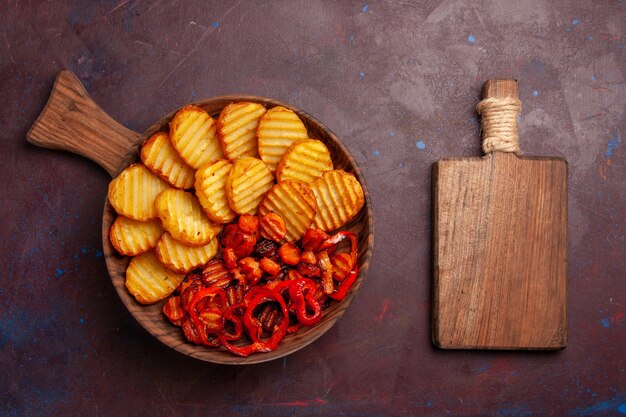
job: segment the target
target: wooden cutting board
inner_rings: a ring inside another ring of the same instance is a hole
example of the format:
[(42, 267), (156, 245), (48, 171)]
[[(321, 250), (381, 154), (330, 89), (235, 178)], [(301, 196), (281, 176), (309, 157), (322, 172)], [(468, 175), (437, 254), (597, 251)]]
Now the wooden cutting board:
[[(567, 343), (566, 275), (567, 227), (567, 162), (562, 158), (521, 156), (496, 149), (481, 158), (448, 158), (436, 162), (433, 167), (434, 273), (433, 294), (432, 337), (438, 347), (450, 349), (562, 349)], [(517, 143), (517, 112), (513, 104), (518, 97), (517, 80), (489, 80), (483, 89), (484, 106), (482, 111), (483, 149), (492, 147), (488, 143), (495, 135), (498, 149)]]

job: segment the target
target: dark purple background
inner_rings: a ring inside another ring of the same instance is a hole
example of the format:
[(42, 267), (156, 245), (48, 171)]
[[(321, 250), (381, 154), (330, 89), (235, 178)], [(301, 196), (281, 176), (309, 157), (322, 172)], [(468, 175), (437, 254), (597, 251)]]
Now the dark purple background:
[[(0, 5), (1, 166), (3, 183), (0, 207), (3, 235), (0, 245), (0, 415), (171, 416), (284, 415), (445, 416), (609, 416), (626, 414), (626, 363), (625, 164), (625, 7), (623, 1), (411, 1), (349, 2), (329, 1), (269, 2), (141, 1), (57, 2), (7, 0)], [(314, 344), (282, 360), (246, 367), (215, 366), (185, 357), (158, 343), (130, 317), (110, 284), (101, 250), (100, 222), (109, 176), (94, 163), (70, 154), (36, 148), (25, 141), (26, 132), (44, 106), (56, 74), (64, 67), (75, 72), (101, 107), (124, 125), (140, 132), (178, 106), (205, 97), (233, 93), (269, 96), (298, 106), (326, 123), (346, 144), (361, 167), (372, 195), (376, 224), (376, 248), (368, 277), (350, 308), (336, 326)], [(518, 352), (441, 351), (430, 342), (430, 170), (433, 162), (446, 156), (479, 156), (479, 135), (474, 108), (483, 82), (492, 77), (518, 77), (523, 107), (519, 134), (525, 154), (561, 156), (569, 161), (569, 348), (551, 353)]]

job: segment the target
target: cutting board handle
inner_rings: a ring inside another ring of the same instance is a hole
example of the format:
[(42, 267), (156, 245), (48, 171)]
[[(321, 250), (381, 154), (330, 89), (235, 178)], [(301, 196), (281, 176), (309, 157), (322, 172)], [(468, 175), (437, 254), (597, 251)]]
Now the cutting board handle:
[(513, 79), (492, 79), (485, 82), (483, 86), (482, 95), (482, 99), (491, 98), (513, 98), (518, 99), (518, 81)]
[(89, 95), (75, 74), (67, 70), (63, 70), (58, 75), (47, 103), (43, 110), (26, 135), (28, 141), (33, 144), (45, 148), (65, 150), (84, 156), (100, 165), (113, 177), (125, 159), (135, 154), (141, 135), (125, 127), (117, 122), (101, 109)]
[(481, 115), (482, 147), (485, 154), (495, 153), (510, 153), (515, 154), (520, 152), (518, 136), (518, 117), (521, 110), (521, 102), (518, 96), (518, 81), (511, 79), (491, 79), (484, 84), (482, 92), (482, 100), (477, 107), (477, 111)]

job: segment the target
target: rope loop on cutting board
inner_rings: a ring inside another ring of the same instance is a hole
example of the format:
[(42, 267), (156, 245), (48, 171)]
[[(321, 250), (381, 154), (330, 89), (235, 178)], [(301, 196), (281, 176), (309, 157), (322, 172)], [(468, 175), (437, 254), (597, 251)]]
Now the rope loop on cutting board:
[(518, 139), (518, 116), (521, 110), (521, 101), (517, 98), (507, 97), (505, 98), (487, 98), (479, 102), (476, 108), (477, 112), (481, 115), (482, 135), (482, 148), (484, 153), (487, 154), (494, 152), (508, 152), (519, 153), (520, 149)]

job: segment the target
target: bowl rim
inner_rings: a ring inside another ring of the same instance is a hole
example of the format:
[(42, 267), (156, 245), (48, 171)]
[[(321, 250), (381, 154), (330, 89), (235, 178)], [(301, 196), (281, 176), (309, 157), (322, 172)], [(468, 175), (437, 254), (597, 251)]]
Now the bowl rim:
[[(352, 155), (336, 134), (316, 118), (296, 107), (278, 100), (260, 96), (246, 95), (222, 95), (194, 101), (179, 107), (166, 115), (147, 129), (130, 148), (113, 177), (117, 177), (122, 170), (137, 161), (141, 144), (153, 134), (164, 129), (178, 111), (188, 104), (204, 108), (210, 104), (225, 103), (222, 108), (230, 102), (254, 102), (263, 104), (267, 108), (281, 106), (294, 111), (306, 125), (311, 124), (324, 133), (343, 153), (363, 189), (364, 195), (364, 206), (355, 218), (365, 217), (365, 222), (360, 239), (366, 238), (366, 250), (358, 256), (359, 271), (357, 279), (345, 299), (335, 305), (342, 306), (332, 317), (306, 329), (306, 334), (300, 330), (296, 335), (308, 337), (306, 341), (294, 346), (285, 346), (282, 342), (275, 351), (261, 354), (253, 354), (246, 358), (237, 357), (229, 352), (214, 350), (187, 342), (172, 344), (168, 333), (156, 332), (146, 324), (150, 322), (146, 317), (146, 308), (151, 307), (139, 304), (127, 290), (124, 284), (125, 278), (114, 266), (118, 266), (121, 258), (126, 263), (123, 269), (124, 273), (131, 258), (116, 254), (109, 240), (109, 229), (115, 217), (115, 213), (106, 196), (103, 210), (102, 239), (106, 265), (113, 285), (120, 299), (127, 309), (142, 328), (165, 345), (180, 353), (209, 363), (235, 365), (241, 365), (267, 362), (284, 357), (309, 345), (326, 333), (339, 320), (353, 300), (365, 279), (373, 253), (374, 239), (374, 215), (370, 195), (360, 168)], [(221, 352), (215, 357), (211, 353), (207, 359), (207, 353)], [(172, 325), (170, 329), (180, 332), (180, 330)], [(223, 359), (221, 357), (222, 353), (226, 353)], [(162, 316), (160, 320), (166, 321)], [(161, 305), (161, 302), (153, 305)]]

